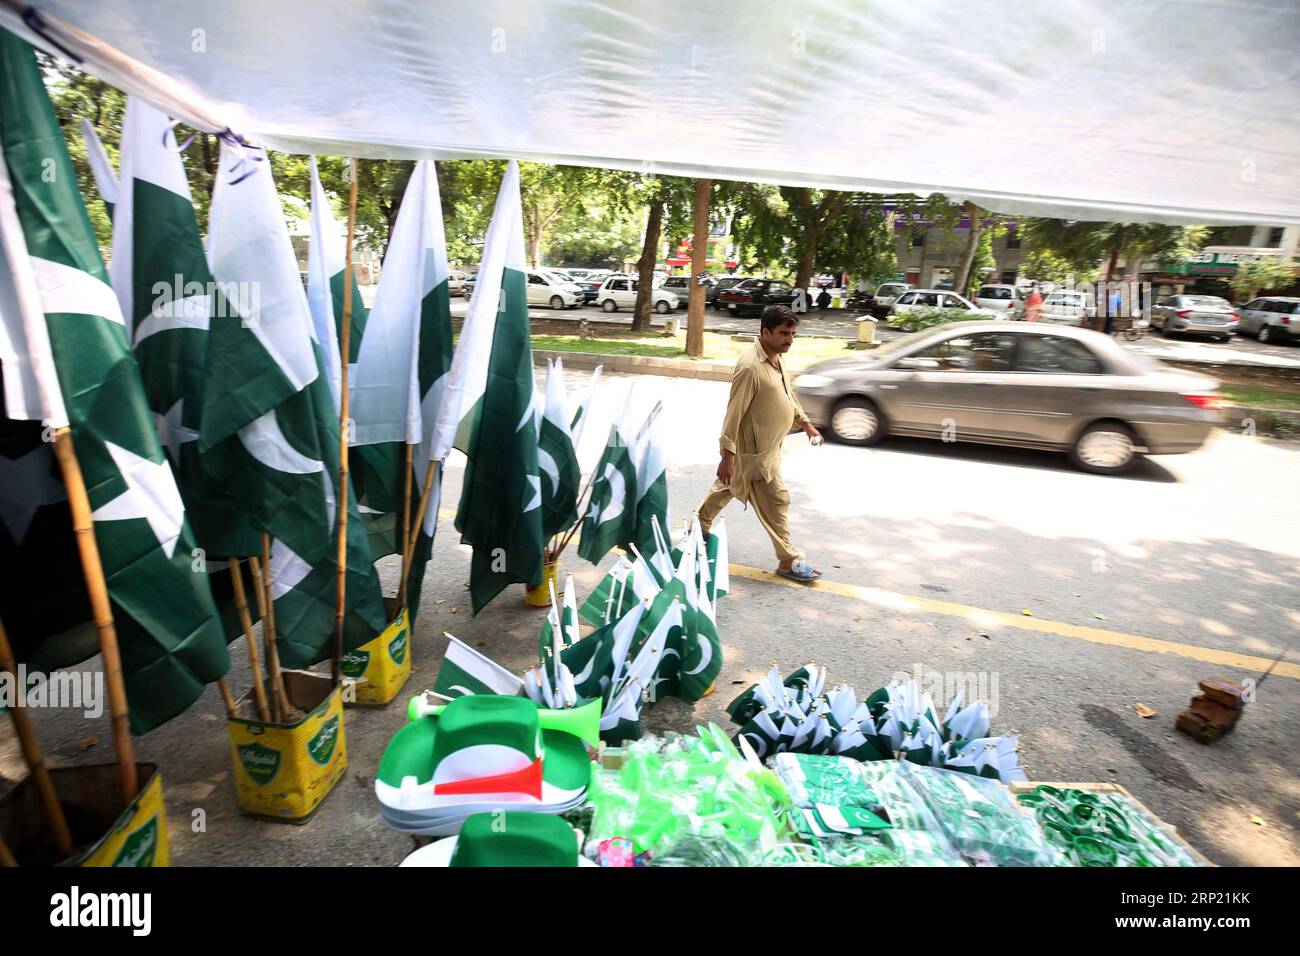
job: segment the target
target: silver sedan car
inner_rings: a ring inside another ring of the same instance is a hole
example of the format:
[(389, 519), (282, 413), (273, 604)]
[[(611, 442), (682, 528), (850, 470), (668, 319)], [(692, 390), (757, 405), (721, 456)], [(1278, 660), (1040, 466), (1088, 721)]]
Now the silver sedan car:
[(1217, 381), (1206, 376), (1176, 371), (1121, 347), (1111, 337), (1090, 330), (1002, 321), (950, 323), (897, 338), (874, 351), (818, 363), (797, 377), (793, 386), (806, 415), (839, 442), (871, 446), (888, 433), (1066, 452), (1076, 466), (1095, 473), (1115, 474), (1128, 470), (1142, 453), (1162, 455), (1190, 452), (1200, 447), (1221, 415)]

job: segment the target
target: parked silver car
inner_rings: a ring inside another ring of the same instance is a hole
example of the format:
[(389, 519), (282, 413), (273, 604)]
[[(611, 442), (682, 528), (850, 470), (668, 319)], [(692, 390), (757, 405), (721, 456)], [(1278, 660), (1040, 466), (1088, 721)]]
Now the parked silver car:
[(1300, 298), (1276, 296), (1255, 298), (1239, 309), (1240, 320), (1237, 329), (1238, 334), (1254, 334), (1262, 343), (1300, 341)]
[(1229, 341), (1232, 334), (1238, 327), (1239, 317), (1231, 304), (1225, 299), (1215, 296), (1182, 294), (1159, 299), (1151, 309), (1151, 325), (1167, 337), (1175, 333), (1199, 333), (1208, 334), (1220, 341)]
[(807, 416), (841, 442), (870, 446), (889, 433), (1067, 452), (1075, 466), (1094, 473), (1115, 474), (1130, 468), (1140, 454), (1188, 453), (1200, 447), (1220, 415), (1216, 381), (1205, 376), (1169, 370), (1155, 361), (1125, 350), (1108, 336), (1088, 330), (1006, 321), (956, 322), (906, 335), (862, 355), (817, 363), (796, 378), (794, 388)]

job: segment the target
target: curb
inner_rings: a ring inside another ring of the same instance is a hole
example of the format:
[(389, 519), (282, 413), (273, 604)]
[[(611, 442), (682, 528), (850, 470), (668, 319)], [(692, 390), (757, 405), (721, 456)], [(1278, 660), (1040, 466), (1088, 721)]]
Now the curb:
[[(1218, 424), (1223, 430), (1240, 431), (1252, 426), (1255, 434), (1262, 434), (1282, 438), (1292, 438), (1300, 434), (1300, 411), (1247, 406), (1226, 405), (1222, 407), (1222, 418)], [(1272, 435), (1280, 422), (1282, 434)], [(1252, 423), (1249, 427), (1246, 422)]]
[(648, 356), (633, 356), (553, 350), (532, 350), (534, 365), (544, 365), (548, 359), (561, 359), (567, 368), (590, 370), (600, 365), (604, 366), (605, 371), (730, 382), (733, 376), (733, 366), (729, 364), (683, 359), (676, 359)]

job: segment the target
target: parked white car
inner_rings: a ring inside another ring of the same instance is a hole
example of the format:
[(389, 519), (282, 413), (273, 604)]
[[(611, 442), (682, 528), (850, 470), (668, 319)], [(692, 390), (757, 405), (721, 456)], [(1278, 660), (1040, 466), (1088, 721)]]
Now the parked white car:
[(901, 316), (911, 309), (926, 307), (954, 309), (960, 309), (970, 312), (970, 319), (983, 318), (1005, 318), (1005, 313), (999, 313), (989, 309), (980, 308), (964, 297), (953, 292), (929, 289), (930, 290), (908, 290), (899, 295), (889, 310), (890, 316)]
[[(633, 308), (635, 304), (639, 279), (625, 275), (619, 274), (608, 277), (597, 292), (595, 300), (605, 312), (614, 312), (621, 308)], [(661, 288), (652, 291), (652, 306), (657, 313), (664, 314), (671, 312), (678, 307), (679, 302), (678, 295)]]
[(448, 278), (449, 295), (453, 297), (466, 295), (466, 284), (467, 276), (464, 272), (456, 271), (450, 271)]
[(1039, 321), (1078, 327), (1083, 326), (1088, 318), (1096, 317), (1096, 304), (1094, 295), (1082, 291), (1068, 290), (1054, 291), (1045, 297)]
[(527, 276), (527, 301), (529, 305), (543, 305), (555, 309), (573, 308), (582, 303), (582, 290), (577, 284), (549, 271), (528, 271)]
[(987, 284), (979, 286), (974, 299), (975, 304), (982, 308), (987, 309), (1004, 318), (1020, 317), (1020, 307), (1023, 303), (1023, 298), (1018, 295), (1018, 291), (1015, 286), (1007, 284)]
[(887, 316), (898, 297), (903, 293), (910, 290), (911, 286), (906, 283), (891, 282), (879, 285), (871, 299), (870, 312), (879, 318)]

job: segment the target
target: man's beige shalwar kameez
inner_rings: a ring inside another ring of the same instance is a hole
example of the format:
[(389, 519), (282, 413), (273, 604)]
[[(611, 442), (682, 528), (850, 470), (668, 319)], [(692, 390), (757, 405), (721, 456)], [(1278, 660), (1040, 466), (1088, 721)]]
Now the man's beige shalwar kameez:
[(784, 562), (800, 556), (791, 546), (788, 527), (789, 494), (780, 474), (782, 442), (794, 426), (801, 427), (808, 421), (790, 388), (778, 355), (770, 359), (757, 342), (753, 349), (742, 354), (736, 363), (719, 449), (735, 454), (735, 466), (730, 486), (717, 479), (699, 509), (700, 521), (705, 534), (716, 517), (733, 498), (751, 505), (770, 537), (779, 560)]

